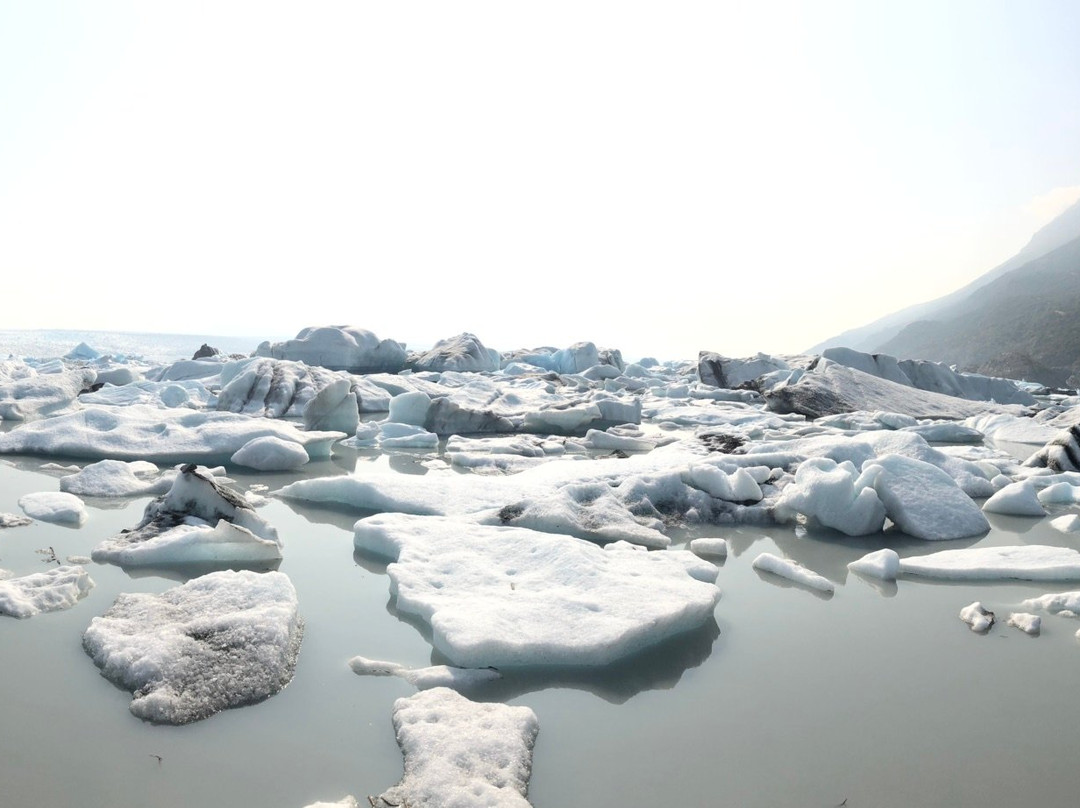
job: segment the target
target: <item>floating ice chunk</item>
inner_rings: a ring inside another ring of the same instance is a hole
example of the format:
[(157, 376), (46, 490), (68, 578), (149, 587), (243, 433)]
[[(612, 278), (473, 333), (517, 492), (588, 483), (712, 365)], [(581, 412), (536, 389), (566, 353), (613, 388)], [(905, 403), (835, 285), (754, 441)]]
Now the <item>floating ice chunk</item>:
[(328, 326), (324, 327), (308, 327), (301, 330), (295, 339), (276, 343), (263, 342), (257, 347), (257, 356), (298, 361), (334, 370), (343, 370), (353, 373), (399, 372), (405, 367), (406, 351), (401, 344), (389, 339), (379, 340), (375, 334), (368, 330), (347, 326)]
[(205, 718), (220, 710), (258, 702), (281, 690), (292, 678), (302, 633), (295, 591), (287, 576), (277, 572), (223, 571), (205, 575), (159, 594), (121, 594), (103, 616), (94, 618), (83, 636), (83, 646), (106, 678), (133, 693), (131, 712), (140, 718), (157, 723), (181, 724)]
[(902, 574), (943, 579), (962, 580), (983, 580), (1016, 579), (1038, 581), (1080, 581), (1080, 553), (1074, 549), (1041, 545), (1018, 546), (987, 547), (947, 550), (929, 554), (901, 559), (900, 566)]
[(946, 443), (981, 443), (985, 436), (976, 429), (956, 422), (946, 421), (939, 421), (904, 427), (905, 431), (909, 431), (919, 435), (929, 442)]
[(795, 562), (765, 552), (757, 556), (752, 565), (754, 569), (772, 573), (801, 585), (826, 593), (832, 593), (835, 585), (827, 579)]
[(309, 804), (304, 808), (359, 808), (359, 804), (354, 796), (348, 795), (337, 802), (328, 802), (322, 801)]
[(856, 573), (888, 581), (894, 581), (899, 573), (900, 563), (898, 554), (893, 550), (887, 548), (866, 554), (859, 559), (848, 564), (848, 569)]
[(20, 508), (31, 518), (46, 522), (81, 526), (86, 520), (88, 516), (85, 506), (80, 498), (73, 494), (61, 492), (40, 492), (23, 495), (18, 502)]
[(58, 373), (35, 374), (17, 380), (0, 383), (0, 420), (25, 421), (50, 416), (75, 406), (80, 392), (89, 388), (96, 379), (96, 372), (87, 367)]
[(1038, 636), (1041, 631), (1041, 618), (1037, 615), (1026, 613), (1012, 613), (1007, 621), (1009, 625), (1015, 627), (1031, 636)]
[(142, 520), (135, 528), (106, 540), (93, 549), (92, 559), (100, 563), (114, 563), (126, 566), (202, 563), (266, 564), (281, 559), (281, 549), (276, 530), (252, 509), (246, 500), (217, 481), (204, 469), (189, 464), (181, 469), (168, 493), (148, 503)]
[(704, 558), (725, 558), (728, 553), (728, 549), (727, 540), (720, 538), (699, 538), (691, 541), (689, 545), (690, 551), (695, 554)]
[(60, 478), (59, 485), (62, 491), (84, 496), (103, 497), (117, 497), (165, 494), (172, 484), (175, 473), (161, 474), (155, 464), (144, 461), (133, 461), (103, 460), (89, 465), (75, 473)]
[(992, 627), (995, 621), (995, 617), (994, 613), (984, 608), (980, 602), (976, 601), (961, 609), (959, 616), (961, 620), (969, 625), (972, 631), (979, 633), (985, 633)]
[(437, 434), (428, 431), (421, 427), (399, 423), (388, 422), (380, 424), (377, 441), (381, 448), (402, 448), (433, 449), (437, 448), (439, 439)]
[(629, 436), (601, 430), (591, 429), (586, 433), (584, 442), (586, 446), (595, 450), (616, 450), (628, 452), (643, 452), (652, 450), (656, 445), (656, 441), (646, 438)]
[(234, 453), (231, 458), (232, 463), (262, 471), (281, 471), (294, 470), (310, 461), (307, 452), (301, 444), (273, 436), (264, 436), (251, 440)]
[(1046, 512), (1040, 503), (1040, 497), (1036, 492), (1034, 484), (1028, 480), (1013, 483), (1003, 488), (990, 497), (983, 505), (983, 511), (1018, 516), (1044, 517)]
[(447, 453), (484, 453), (517, 455), (528, 458), (542, 458), (550, 454), (563, 454), (565, 450), (565, 443), (550, 441), (546, 442), (537, 437), (527, 435), (502, 437), (472, 438), (455, 435), (447, 439), (446, 449)]
[(1080, 515), (1074, 514), (1069, 514), (1054, 518), (1050, 521), (1050, 525), (1054, 528), (1064, 533), (1075, 533), (1080, 532)]
[(228, 413), (163, 409), (137, 405), (123, 408), (92, 408), (25, 424), (7, 433), (0, 434), (0, 453), (29, 453), (99, 459), (146, 460), (164, 463), (192, 462), (221, 463), (253, 438), (270, 435), (292, 440), (303, 445), (312, 459), (329, 457), (331, 444), (346, 435), (338, 432), (304, 432), (287, 422)]
[(980, 509), (949, 475), (936, 466), (915, 459), (894, 454), (879, 458), (863, 467), (864, 478), (868, 473), (872, 478), (872, 486), (885, 507), (886, 515), (904, 532), (913, 537), (930, 540), (948, 540), (978, 535), (989, 531), (989, 524)]
[(526, 797), (532, 762), (532, 750), (538, 730), (536, 714), (529, 707), (473, 702), (448, 688), (435, 688), (394, 702), (393, 721), (397, 738), (404, 756), (404, 775), (401, 781), (374, 800), (373, 805), (425, 808), (488, 806), (492, 808), (529, 808)]
[[(80, 395), (79, 400), (84, 405), (128, 406), (137, 405), (152, 406), (159, 408), (180, 408), (199, 409), (216, 405), (216, 397), (199, 381), (160, 382), (148, 381), (136, 381), (120, 386), (106, 384), (96, 391)], [(102, 380), (99, 373), (98, 382)]]
[(1039, 502), (1043, 504), (1073, 504), (1080, 503), (1080, 486), (1072, 484), (1068, 482), (1058, 482), (1047, 486), (1039, 491), (1037, 497)]
[(410, 669), (396, 663), (372, 660), (359, 656), (349, 659), (349, 667), (359, 675), (396, 676), (415, 686), (419, 691), (438, 687), (447, 687), (457, 690), (465, 689), (502, 678), (497, 670), (490, 668), (473, 669), (441, 665), (414, 669)]
[(1042, 610), (1054, 614), (1060, 614), (1064, 613), (1068, 616), (1074, 616), (1080, 612), (1080, 591), (1070, 591), (1061, 593), (1050, 593), (1023, 601), (1021, 605), (1025, 608)]
[(748, 470), (739, 467), (730, 474), (712, 464), (697, 464), (689, 467), (684, 478), (684, 482), (707, 493), (714, 498), (732, 502), (759, 502), (763, 497), (759, 484)]
[(82, 566), (60, 566), (46, 571), (0, 581), (0, 614), (6, 614), (18, 618), (25, 618), (44, 612), (58, 611), (72, 607), (78, 600), (85, 596), (95, 584)]
[(886, 514), (885, 506), (869, 482), (867, 475), (859, 476), (850, 461), (839, 464), (829, 458), (820, 457), (809, 459), (800, 464), (795, 476), (795, 481), (784, 489), (777, 503), (775, 511), (778, 519), (787, 521), (792, 513), (801, 513), (813, 523), (837, 530), (851, 536), (866, 535), (882, 531)]
[(358, 426), (360, 406), (358, 399), (358, 393), (349, 379), (340, 378), (331, 382), (317, 392), (304, 408), (302, 415), (305, 430), (310, 431), (326, 430), (352, 434)]
[(0, 512), (0, 528), (7, 528), (25, 526), (30, 524), (34, 521), (28, 517), (15, 514)]
[(431, 625), (435, 648), (456, 664), (467, 667), (542, 665), (603, 665), (709, 621), (720, 592), (715, 586), (690, 577), (683, 560), (669, 552), (609, 552), (582, 540), (519, 528), (482, 526), (444, 518), (383, 514), (359, 520), (354, 527), (356, 548), (396, 560), (387, 569), (399, 612), (417, 615)]
[(420, 391), (411, 391), (396, 395), (390, 399), (387, 421), (422, 427), (425, 423), (432, 399), (425, 393)]
[(1042, 445), (1052, 440), (1059, 431), (1056, 427), (1037, 422), (1029, 417), (1001, 414), (986, 414), (966, 419), (963, 423), (979, 431), (992, 440), (1005, 442)]

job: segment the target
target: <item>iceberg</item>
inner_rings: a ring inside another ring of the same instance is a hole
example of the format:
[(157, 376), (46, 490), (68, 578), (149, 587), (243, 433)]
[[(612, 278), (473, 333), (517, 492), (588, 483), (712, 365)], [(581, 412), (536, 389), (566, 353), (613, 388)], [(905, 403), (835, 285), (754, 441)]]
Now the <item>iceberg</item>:
[(396, 373), (404, 369), (406, 362), (406, 350), (400, 343), (387, 339), (380, 340), (372, 331), (349, 326), (328, 326), (324, 327), (308, 327), (301, 330), (294, 339), (276, 343), (264, 342), (259, 345), (256, 351), (257, 356), (297, 361), (334, 370), (342, 370), (352, 373)]

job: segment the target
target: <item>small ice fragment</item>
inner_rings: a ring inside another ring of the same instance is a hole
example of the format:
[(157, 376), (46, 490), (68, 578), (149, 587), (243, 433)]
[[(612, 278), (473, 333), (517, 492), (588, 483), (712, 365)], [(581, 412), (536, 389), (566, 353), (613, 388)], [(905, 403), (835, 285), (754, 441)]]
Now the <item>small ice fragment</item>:
[(981, 603), (976, 601), (960, 610), (960, 619), (969, 624), (972, 631), (979, 633), (985, 633), (992, 627), (995, 621), (995, 617), (994, 613), (984, 608)]
[(1012, 613), (1007, 621), (1009, 625), (1017, 628), (1031, 636), (1039, 636), (1041, 629), (1041, 618), (1037, 615), (1026, 613)]
[(831, 593), (835, 590), (833, 583), (819, 574), (805, 568), (795, 562), (767, 553), (762, 553), (754, 561), (752, 565), (754, 569), (770, 572), (799, 584), (827, 593)]
[(1074, 514), (1068, 514), (1054, 518), (1050, 521), (1050, 525), (1057, 530), (1064, 533), (1073, 533), (1080, 532), (1080, 515)]
[(1009, 484), (992, 495), (984, 504), (982, 510), (987, 512), (1018, 516), (1043, 517), (1046, 513), (1036, 492), (1034, 484), (1030, 479)]
[(728, 552), (727, 540), (720, 538), (699, 538), (691, 541), (689, 547), (690, 551), (699, 556), (706, 558), (723, 558), (727, 556)]
[(856, 573), (888, 581), (895, 581), (899, 572), (900, 564), (898, 554), (893, 550), (887, 548), (864, 555), (859, 559), (848, 564), (848, 569)]

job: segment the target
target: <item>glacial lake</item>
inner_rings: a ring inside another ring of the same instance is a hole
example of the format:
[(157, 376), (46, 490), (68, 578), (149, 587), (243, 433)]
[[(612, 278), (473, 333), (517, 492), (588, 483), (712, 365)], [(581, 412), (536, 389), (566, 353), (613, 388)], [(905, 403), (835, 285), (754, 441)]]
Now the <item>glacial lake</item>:
[[(1044, 614), (1042, 636), (1031, 638), (1003, 622), (1025, 598), (1079, 587), (1024, 583), (931, 583), (910, 578), (886, 585), (849, 574), (845, 564), (880, 546), (893, 546), (902, 556), (976, 545), (1076, 543), (1041, 520), (990, 516), (993, 530), (979, 541), (921, 543), (898, 536), (862, 540), (787, 528), (700, 527), (682, 536), (724, 536), (731, 550), (717, 577), (722, 593), (713, 622), (606, 670), (519, 672), (469, 693), (471, 698), (528, 705), (540, 719), (528, 799), (537, 808), (659, 806), (979, 806), (1075, 806), (1080, 792), (1080, 702), (1075, 697), (1080, 675), (1080, 621)], [(128, 713), (129, 694), (104, 680), (81, 646), (81, 632), (123, 592), (161, 592), (185, 577), (127, 573), (111, 565), (87, 564), (96, 587), (72, 609), (22, 620), (0, 617), (0, 802), (4, 807), (159, 808), (295, 808), (352, 794), (361, 802), (400, 780), (403, 761), (391, 725), (392, 701), (415, 691), (401, 679), (356, 676), (346, 664), (354, 654), (418, 667), (438, 662), (420, 627), (395, 615), (383, 564), (354, 553), (351, 527), (358, 514), (271, 499), (258, 512), (276, 526), (285, 544), (281, 567), (297, 589), (305, 632), (294, 679), (283, 691), (260, 704), (226, 711), (187, 726), (150, 726)], [(21, 575), (47, 568), (39, 549), (52, 547), (58, 556), (87, 555), (99, 541), (139, 522), (147, 497), (114, 501), (87, 499), (91, 518), (79, 529), (39, 523), (0, 531), (0, 566)], [(275, 489), (299, 477), (348, 473), (359, 463), (393, 474), (427, 472), (422, 453), (402, 452), (380, 457), (347, 451), (295, 474), (229, 473), (238, 491), (262, 484)], [(39, 470), (50, 458), (8, 457), (0, 462), (0, 512), (21, 513), (16, 501), (25, 493), (57, 490), (57, 474)], [(751, 568), (752, 559), (765, 550), (796, 559), (837, 583), (834, 596), (822, 596)], [(1000, 619), (987, 636), (976, 635), (958, 617), (959, 610), (978, 599)]]

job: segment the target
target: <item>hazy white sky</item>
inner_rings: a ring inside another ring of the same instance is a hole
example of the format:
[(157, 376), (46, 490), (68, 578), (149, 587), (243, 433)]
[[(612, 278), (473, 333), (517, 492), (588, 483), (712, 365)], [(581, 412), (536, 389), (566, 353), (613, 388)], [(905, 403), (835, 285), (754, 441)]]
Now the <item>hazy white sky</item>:
[(498, 350), (590, 340), (634, 356), (693, 357), (701, 348), (734, 355), (794, 351), (907, 305), (947, 293), (1017, 252), (1033, 231), (1080, 195), (1080, 2), (756, 2), (518, 2), (64, 2), (0, 0), (0, 262), (5, 328), (79, 328), (289, 336), (305, 326), (347, 322), (415, 345), (469, 330)]

